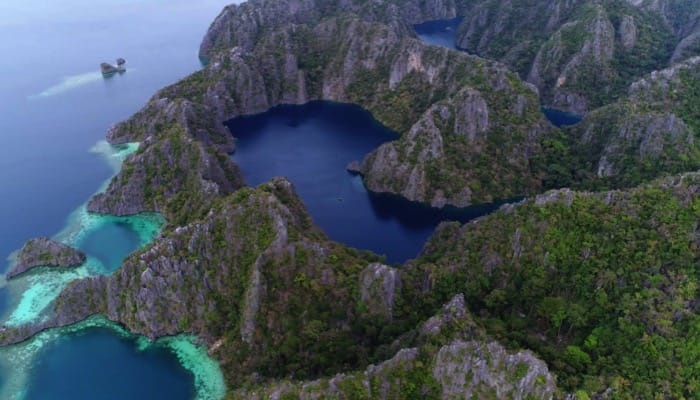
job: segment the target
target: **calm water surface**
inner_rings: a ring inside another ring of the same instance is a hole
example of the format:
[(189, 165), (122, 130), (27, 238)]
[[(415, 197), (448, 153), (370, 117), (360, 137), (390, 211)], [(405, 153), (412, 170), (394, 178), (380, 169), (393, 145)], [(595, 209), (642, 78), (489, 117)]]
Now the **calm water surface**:
[(457, 49), (456, 44), (456, 32), (462, 20), (462, 16), (454, 19), (429, 21), (421, 24), (414, 25), (414, 28), (419, 37), (424, 41), (430, 44), (445, 47), (451, 49)]
[(322, 228), (331, 239), (362, 249), (367, 249), (387, 256), (388, 263), (399, 263), (416, 256), (439, 222), (446, 220), (466, 221), (494, 210), (496, 205), (478, 206), (459, 210), (455, 209), (439, 210), (389, 195), (372, 194), (365, 189), (361, 178), (347, 173), (346, 166), (350, 161), (363, 159), (365, 155), (384, 142), (396, 139), (398, 135), (379, 124), (369, 113), (354, 105), (325, 102), (314, 102), (301, 106), (280, 106), (266, 113), (238, 118), (227, 123), (237, 140), (237, 149), (233, 157), (240, 166), (248, 184), (256, 185), (276, 176), (286, 176), (295, 186), (316, 224)]
[[(139, 350), (134, 340), (117, 336), (112, 330), (99, 327), (69, 336), (64, 336), (45, 346), (39, 354), (40, 361), (34, 367), (35, 371), (31, 379), (26, 400), (54, 400), (90, 398), (104, 400), (149, 399), (191, 400), (195, 395), (190, 376), (179, 364), (173, 362), (173, 355), (164, 348), (150, 348), (143, 351)], [(76, 359), (75, 354), (90, 354)], [(139, 378), (138, 383), (134, 382), (134, 375)]]
[[(197, 49), (207, 27), (229, 0), (115, 0), (97, 3), (86, 0), (5, 0), (0, 3), (0, 53), (2, 57), (0, 76), (0, 194), (0, 274), (9, 267), (4, 258), (31, 237), (56, 235), (68, 226), (79, 225), (81, 205), (115, 172), (103, 152), (94, 149), (110, 125), (129, 116), (140, 108), (156, 90), (200, 68)], [(0, 353), (0, 399), (169, 399), (192, 398), (194, 391), (193, 377), (169, 350), (136, 351), (133, 343), (104, 329), (93, 328), (74, 334), (68, 334), (50, 341), (3, 349)], [(133, 226), (115, 221), (98, 225), (75, 243), (107, 271), (114, 271), (126, 255), (143, 244)], [(11, 315), (16, 307), (33, 307), (21, 291), (48, 294), (50, 290), (34, 290), (32, 276), (7, 284), (0, 278), (0, 315)], [(99, 62), (112, 62), (119, 57), (126, 58), (128, 72), (105, 80), (99, 72)], [(51, 282), (62, 282), (51, 275)]]

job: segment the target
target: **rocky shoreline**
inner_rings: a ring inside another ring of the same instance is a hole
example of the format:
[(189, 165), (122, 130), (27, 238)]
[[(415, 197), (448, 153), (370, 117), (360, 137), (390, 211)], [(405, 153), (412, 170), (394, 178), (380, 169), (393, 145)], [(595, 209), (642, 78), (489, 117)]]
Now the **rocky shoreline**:
[[(349, 169), (361, 172), (368, 188), (432, 204), (460, 206), (543, 192), (554, 175), (561, 179), (551, 186), (593, 185), (601, 176), (575, 181), (573, 170), (596, 168), (573, 157), (571, 152), (609, 136), (605, 149), (630, 148), (630, 157), (603, 171), (634, 176), (612, 187), (625, 187), (698, 166), (692, 115), (677, 116), (684, 124), (645, 117), (658, 112), (644, 106), (682, 105), (694, 99), (692, 91), (662, 91), (680, 75), (663, 71), (633, 86), (628, 97), (610, 106), (639, 110), (638, 129), (645, 137), (631, 137), (628, 129), (611, 130), (608, 119), (592, 112), (570, 138), (543, 119), (537, 88), (522, 81), (503, 64), (421, 43), (409, 24), (464, 14), (463, 4), (447, 0), (388, 2), (381, 8), (360, 0), (337, 2), (337, 14), (327, 15), (315, 0), (251, 0), (240, 6), (228, 6), (213, 23), (199, 51), (210, 62), (203, 70), (159, 91), (139, 113), (109, 130), (110, 143), (141, 142), (140, 150), (128, 157), (105, 193), (93, 197), (88, 208), (93, 212), (127, 215), (148, 211), (161, 212), (169, 222), (160, 238), (128, 258), (117, 273), (72, 282), (55, 302), (56, 317), (42, 326), (13, 328), (0, 333), (1, 344), (23, 340), (42, 329), (71, 324), (99, 313), (150, 339), (186, 332), (199, 335), (208, 345), (217, 344), (211, 355), (221, 361), (230, 384), (255, 388), (232, 394), (241, 397), (323, 390), (328, 396), (363, 392), (387, 371), (418, 386), (418, 393), (490, 395), (504, 386), (523, 397), (549, 398), (563, 396), (544, 362), (528, 351), (506, 351), (494, 336), (521, 347), (540, 346), (542, 356), (561, 376), (575, 377), (564, 383), (571, 389), (595, 360), (580, 353), (588, 321), (578, 320), (552, 329), (551, 309), (562, 302), (583, 302), (593, 286), (551, 300), (551, 292), (537, 292), (549, 281), (596, 255), (591, 247), (572, 255), (559, 254), (558, 241), (576, 228), (587, 239), (601, 239), (602, 209), (620, 218), (613, 227), (631, 222), (655, 200), (665, 200), (664, 218), (644, 227), (645, 233), (684, 238), (675, 245), (684, 251), (698, 245), (698, 227), (687, 222), (697, 217), (698, 173), (675, 175), (634, 189), (593, 194), (563, 190), (535, 197), (463, 226), (443, 223), (418, 259), (399, 270), (383, 265), (379, 257), (329, 241), (311, 220), (290, 182), (280, 178), (250, 189), (229, 156), (236, 144), (222, 122), (236, 116), (257, 113), (283, 103), (299, 104), (318, 99), (357, 103), (403, 136), (380, 147)], [(666, 163), (667, 150), (688, 142), (688, 163), (679, 166)], [(649, 303), (649, 314), (627, 316), (629, 323), (642, 321), (660, 330), (668, 328), (654, 318), (658, 304)], [(444, 306), (463, 312), (453, 327), (443, 330), (438, 323)], [(469, 302), (487, 327), (474, 329), (465, 302)], [(576, 227), (567, 226), (573, 207), (588, 218)], [(594, 270), (602, 286), (618, 283), (604, 270)], [(595, 390), (602, 393), (618, 371), (597, 380)], [(623, 244), (648, 246), (653, 240), (636, 236)], [(683, 316), (698, 313), (685, 298), (680, 302)], [(635, 160), (660, 163), (662, 167), (646, 172)], [(521, 301), (511, 298), (523, 286), (534, 293)], [(696, 62), (688, 62), (681, 78), (697, 74)], [(385, 399), (390, 381), (373, 389)], [(618, 262), (602, 254), (596, 267)], [(672, 273), (636, 283), (676, 279)], [(306, 383), (287, 384), (281, 378), (303, 378)], [(667, 142), (670, 124), (679, 127)], [(675, 290), (675, 281), (658, 289)], [(374, 367), (369, 365), (374, 359), (388, 360)], [(464, 370), (480, 375), (468, 380)], [(342, 371), (362, 371), (349, 377)]]
[(47, 238), (38, 238), (27, 241), (17, 255), (17, 259), (15, 264), (6, 274), (6, 279), (12, 279), (34, 268), (40, 267), (59, 268), (69, 268), (78, 266), (85, 262), (87, 256), (82, 252), (69, 246), (59, 243)]

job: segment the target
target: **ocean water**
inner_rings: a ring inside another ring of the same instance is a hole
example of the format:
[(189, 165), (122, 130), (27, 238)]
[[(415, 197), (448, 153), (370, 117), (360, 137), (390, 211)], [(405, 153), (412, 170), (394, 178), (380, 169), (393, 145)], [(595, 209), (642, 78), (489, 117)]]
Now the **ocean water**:
[[(51, 301), (71, 279), (114, 272), (126, 255), (151, 241), (164, 222), (158, 214), (120, 218), (88, 214), (84, 205), (94, 193), (104, 188), (125, 155), (136, 149), (136, 145), (114, 148), (102, 141), (109, 126), (139, 110), (156, 90), (201, 68), (196, 51), (207, 28), (228, 0), (115, 0), (98, 4), (87, 0), (5, 0), (0, 3), (0, 118), (0, 221), (0, 274), (12, 264), (12, 253), (31, 237), (48, 236), (84, 250), (89, 255), (86, 264), (66, 272), (38, 269), (8, 282), (0, 275), (0, 326), (42, 321), (49, 314)], [(225, 387), (217, 367), (189, 337), (173, 338), (166, 344), (146, 346), (141, 338), (130, 337), (112, 324), (93, 322), (43, 333), (19, 345), (0, 348), (0, 399), (83, 399), (128, 398), (133, 399), (222, 398)], [(100, 61), (114, 62), (119, 56), (127, 59), (127, 72), (105, 80), (99, 72)]]
[(331, 239), (362, 249), (367, 249), (386, 256), (389, 263), (399, 263), (416, 256), (439, 222), (446, 220), (466, 221), (494, 210), (499, 205), (491, 204), (459, 209), (451, 208), (440, 210), (391, 195), (370, 193), (366, 190), (360, 177), (346, 172), (346, 166), (350, 161), (359, 160), (382, 143), (397, 139), (397, 134), (378, 123), (370, 113), (355, 105), (326, 102), (312, 102), (301, 106), (283, 105), (261, 114), (236, 118), (227, 123), (236, 139), (237, 147), (232, 159), (240, 165), (247, 184), (256, 185), (276, 176), (285, 176), (292, 182), (316, 224), (322, 228)]

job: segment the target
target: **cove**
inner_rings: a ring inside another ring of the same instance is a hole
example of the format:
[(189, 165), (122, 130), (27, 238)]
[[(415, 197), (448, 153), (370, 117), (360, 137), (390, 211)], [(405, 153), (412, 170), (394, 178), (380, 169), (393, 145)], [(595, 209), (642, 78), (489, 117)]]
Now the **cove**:
[(5, 400), (86, 399), (181, 399), (214, 400), (222, 398), (225, 392), (224, 378), (215, 362), (208, 358), (206, 348), (198, 345), (194, 338), (186, 335), (164, 338), (151, 342), (143, 337), (132, 335), (121, 327), (101, 317), (97, 316), (71, 326), (47, 330), (36, 335), (27, 341), (16, 345), (0, 348), (0, 366), (6, 368), (9, 364), (13, 367), (7, 375), (0, 390), (0, 398)]
[[(100, 274), (108, 274), (116, 270), (127, 255), (152, 241), (166, 221), (159, 214), (144, 214), (126, 217), (92, 214), (87, 211), (87, 205), (83, 204), (70, 215), (63, 230), (54, 236), (55, 240), (83, 250), (87, 256), (87, 261), (79, 267), (65, 270), (40, 268), (6, 282), (0, 282), (0, 287), (7, 288), (8, 296), (4, 324), (10, 326), (42, 322), (49, 317), (52, 302), (60, 292), (70, 281)], [(116, 172), (124, 159), (139, 148), (136, 143), (114, 146), (101, 142), (92, 150), (102, 155), (107, 164)], [(109, 181), (105, 181), (98, 191), (104, 190)], [(13, 263), (14, 255), (10, 255), (9, 264)]]
[(456, 43), (456, 32), (463, 18), (458, 16), (457, 18), (446, 20), (437, 20), (429, 21), (419, 24), (414, 25), (414, 28), (419, 38), (429, 44), (457, 50)]
[[(0, 76), (0, 130), (3, 134), (3, 144), (0, 148), (0, 270), (0, 326), (42, 321), (51, 310), (51, 302), (64, 286), (73, 279), (113, 272), (124, 257), (153, 239), (163, 224), (161, 216), (148, 214), (121, 218), (87, 213), (85, 203), (117, 171), (124, 156), (135, 149), (134, 145), (114, 149), (102, 141), (110, 125), (126, 118), (140, 109), (157, 90), (201, 68), (196, 49), (211, 22), (231, 0), (114, 0), (96, 5), (91, 1), (4, 0), (0, 2), (0, 53), (10, 55)], [(172, 338), (172, 345), (162, 343), (141, 351), (142, 339), (125, 337), (114, 326), (83, 324), (44, 332), (21, 344), (0, 349), (0, 400), (65, 398), (88, 399), (110, 398), (104, 389), (111, 387), (124, 398), (139, 400), (177, 398), (222, 399), (223, 378), (217, 380), (218, 366), (188, 339)], [(11, 252), (20, 248), (27, 239), (44, 235), (85, 250), (88, 261), (78, 268), (64, 271), (37, 270), (6, 283), (2, 274), (12, 263)], [(99, 72), (99, 62), (125, 57), (129, 69), (126, 74), (105, 81)], [(102, 383), (112, 380), (125, 384), (127, 392)], [(60, 393), (67, 384), (80, 386), (80, 392)], [(101, 367), (94, 360), (103, 359)]]
[(371, 151), (383, 143), (397, 138), (397, 134), (377, 122), (370, 113), (355, 105), (317, 101), (301, 105), (282, 105), (260, 114), (235, 118), (226, 123), (236, 139), (237, 148), (232, 158), (240, 167), (248, 185), (257, 185), (276, 176), (285, 176), (292, 182), (316, 224), (322, 228), (331, 239), (358, 248), (385, 255), (389, 263), (399, 263), (416, 256), (437, 225), (442, 221), (453, 220), (464, 222), (492, 211), (499, 206), (494, 204), (459, 209), (453, 208), (437, 209), (392, 195), (371, 193), (365, 189), (361, 177), (346, 172), (346, 165), (352, 160), (361, 160)]
[(583, 117), (579, 115), (574, 114), (551, 108), (542, 107), (542, 111), (544, 114), (552, 124), (558, 127), (574, 125), (580, 122)]

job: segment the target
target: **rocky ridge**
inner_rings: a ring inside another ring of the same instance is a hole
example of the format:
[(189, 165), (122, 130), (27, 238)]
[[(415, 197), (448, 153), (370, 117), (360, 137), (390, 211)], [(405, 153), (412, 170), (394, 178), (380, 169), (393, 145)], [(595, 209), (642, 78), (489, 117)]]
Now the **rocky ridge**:
[(546, 105), (580, 115), (617, 99), (631, 82), (652, 71), (697, 54), (697, 0), (674, 2), (620, 0), (601, 2), (585, 0), (537, 1), (528, 3), (483, 0), (470, 3), (457, 35), (457, 47), (506, 63), (523, 78), (537, 86)]
[(417, 346), (400, 350), (391, 358), (376, 365), (371, 365), (362, 372), (338, 374), (332, 377), (308, 382), (276, 382), (257, 389), (241, 389), (232, 392), (227, 399), (257, 399), (290, 397), (307, 400), (327, 398), (403, 399), (410, 398), (436, 399), (471, 398), (553, 399), (562, 396), (556, 387), (555, 380), (544, 363), (528, 351), (510, 352), (496, 342), (492, 341), (473, 323), (464, 301), (464, 296), (460, 294), (444, 305), (439, 313), (423, 324), (419, 338), (415, 341)]
[[(368, 183), (383, 164), (396, 166), (399, 185), (389, 190), (439, 205), (472, 201), (507, 193), (505, 186), (482, 187), (483, 177), (441, 193), (440, 173), (477, 170), (473, 164), (430, 168), (430, 157), (441, 149), (470, 164), (470, 147), (491, 149), (514, 130), (514, 144), (485, 154), (499, 161), (478, 160), (477, 166), (500, 167), (502, 151), (515, 172), (509, 177), (516, 186), (541, 173), (522, 157), (546, 156), (559, 131), (540, 121), (536, 93), (499, 64), (422, 44), (413, 37), (403, 20), (385, 17), (397, 7), (372, 8), (379, 17), (370, 22), (352, 14), (308, 21), (292, 11), (319, 4), (279, 1), (281, 24), (274, 29), (228, 9), (232, 17), (219, 17), (209, 34), (224, 38), (212, 47), (207, 68), (158, 93), (141, 113), (110, 131), (111, 142), (142, 141), (140, 152), (130, 157), (105, 194), (91, 202), (92, 211), (120, 213), (161, 210), (171, 223), (161, 239), (128, 259), (116, 275), (76, 281), (61, 295), (54, 324), (68, 324), (99, 312), (150, 338), (183, 331), (199, 334), (208, 344), (221, 343), (211, 354), (223, 362), (230, 383), (253, 385), (297, 374), (294, 379), (312, 379), (342, 371), (360, 371), (372, 362), (396, 358), (381, 367), (391, 371), (408, 362), (411, 369), (436, 381), (408, 380), (429, 391), (489, 390), (456, 370), (467, 366), (479, 372), (477, 382), (493, 382), (502, 373), (508, 382), (528, 382), (546, 398), (550, 380), (521, 369), (493, 370), (485, 359), (522, 360), (540, 366), (531, 354), (493, 344), (491, 336), (507, 346), (533, 348), (563, 380), (564, 387), (602, 394), (609, 389), (638, 396), (663, 391), (691, 393), (693, 348), (683, 348), (677, 338), (692, 337), (697, 306), (691, 297), (694, 275), (688, 266), (697, 265), (697, 174), (678, 175), (631, 191), (590, 194), (564, 190), (548, 193), (462, 227), (447, 223), (440, 228), (421, 257), (398, 273), (375, 258), (327, 241), (313, 226), (288, 182), (279, 179), (254, 189), (243, 188), (238, 171), (226, 154), (234, 145), (218, 122), (239, 114), (262, 111), (281, 102), (302, 102), (319, 98), (357, 102), (372, 111), (382, 121), (405, 135), (363, 162)], [(456, 294), (461, 292), (489, 337), (451, 336), (435, 349), (416, 339), (440, 323), (430, 317)], [(644, 246), (652, 246), (658, 259), (637, 259), (641, 268), (608, 272), (601, 268), (643, 253)], [(667, 388), (664, 379), (639, 379), (635, 367), (651, 374), (670, 370), (679, 371), (679, 383)], [(0, 334), (0, 341), (13, 342), (41, 328), (25, 327)], [(595, 262), (595, 281), (570, 274)], [(606, 315), (620, 316), (616, 321), (603, 320), (601, 332), (592, 328), (594, 319)], [(610, 240), (600, 235), (600, 225), (621, 236), (629, 240)], [(581, 318), (583, 308), (594, 303), (586, 294), (596, 293), (591, 319)], [(242, 32), (227, 40), (227, 26), (241, 22)], [(226, 45), (247, 35), (252, 47)], [(564, 294), (557, 288), (569, 286), (578, 281), (584, 287)], [(242, 10), (264, 15), (255, 0)], [(653, 340), (662, 357), (655, 358), (647, 340)], [(633, 27), (627, 26), (624, 42), (631, 42)], [(463, 357), (466, 348), (484, 356)], [(362, 385), (369, 381), (359, 376), (348, 380)], [(416, 177), (423, 173), (430, 176), (422, 186)], [(688, 358), (668, 358), (669, 349)], [(563, 254), (559, 242), (575, 250)], [(665, 267), (677, 264), (679, 276)], [(644, 360), (648, 365), (640, 367), (633, 360)]]
[(68, 268), (77, 266), (85, 262), (86, 258), (85, 254), (78, 250), (66, 245), (47, 238), (36, 238), (26, 242), (18, 253), (16, 263), (6, 274), (7, 279), (11, 279), (32, 269), (38, 267)]
[[(540, 142), (554, 129), (540, 113), (537, 93), (501, 65), (462, 53), (429, 46), (418, 40), (402, 16), (404, 8), (389, 4), (379, 10), (361, 2), (348, 2), (340, 16), (320, 18), (315, 2), (309, 0), (301, 2), (277, 2), (262, 14), (259, 8), (268, 3), (253, 1), (237, 7), (229, 7), (216, 19), (201, 49), (210, 62), (205, 69), (158, 93), (142, 111), (110, 132), (109, 139), (114, 143), (160, 137), (163, 128), (176, 123), (190, 136), (223, 152), (232, 150), (232, 143), (223, 139), (225, 127), (219, 122), (238, 116), (265, 111), (278, 104), (300, 104), (319, 99), (356, 103), (371, 111), (380, 122), (404, 135), (388, 149), (379, 150), (367, 160), (363, 169), (367, 186), (374, 191), (398, 193), (410, 199), (432, 203), (437, 206), (474, 204), (536, 191), (540, 184), (540, 167), (531, 163), (541, 151)], [(410, 19), (450, 16), (458, 11), (448, 1)], [(109, 192), (110, 197), (132, 199), (125, 192), (138, 185), (121, 176)], [(144, 206), (142, 201), (120, 207), (113, 211), (128, 212)], [(110, 203), (99, 200), (92, 209), (111, 213)], [(354, 9), (361, 15), (347, 14)], [(451, 159), (443, 163), (442, 154)], [(456, 123), (457, 133), (450, 130)], [(136, 163), (127, 159), (126, 166)]]
[(569, 161), (572, 180), (584, 187), (594, 188), (607, 187), (630, 187), (651, 179), (661, 173), (679, 173), (700, 168), (700, 148), (697, 141), (700, 136), (700, 115), (696, 106), (700, 100), (700, 57), (694, 57), (667, 69), (654, 72), (631, 85), (626, 96), (619, 101), (591, 112), (578, 124), (567, 129), (570, 157)]
[[(430, 277), (428, 281), (412, 287), (404, 281), (404, 296), (415, 299), (429, 286), (439, 296), (428, 298), (429, 305), (446, 301), (450, 293), (463, 292), (469, 309), (478, 310), (485, 329), (502, 343), (516, 343), (519, 347), (532, 349), (557, 373), (559, 386), (565, 390), (581, 390), (601, 398), (653, 398), (650, 394), (663, 392), (672, 397), (687, 397), (694, 393), (693, 377), (700, 372), (694, 360), (697, 355), (697, 328), (700, 317), (696, 294), (700, 239), (700, 171), (660, 179), (632, 190), (590, 193), (567, 190), (551, 191), (463, 225), (448, 223), (441, 224), (418, 258), (405, 267), (404, 276)], [(648, 343), (657, 344), (652, 351)]]

